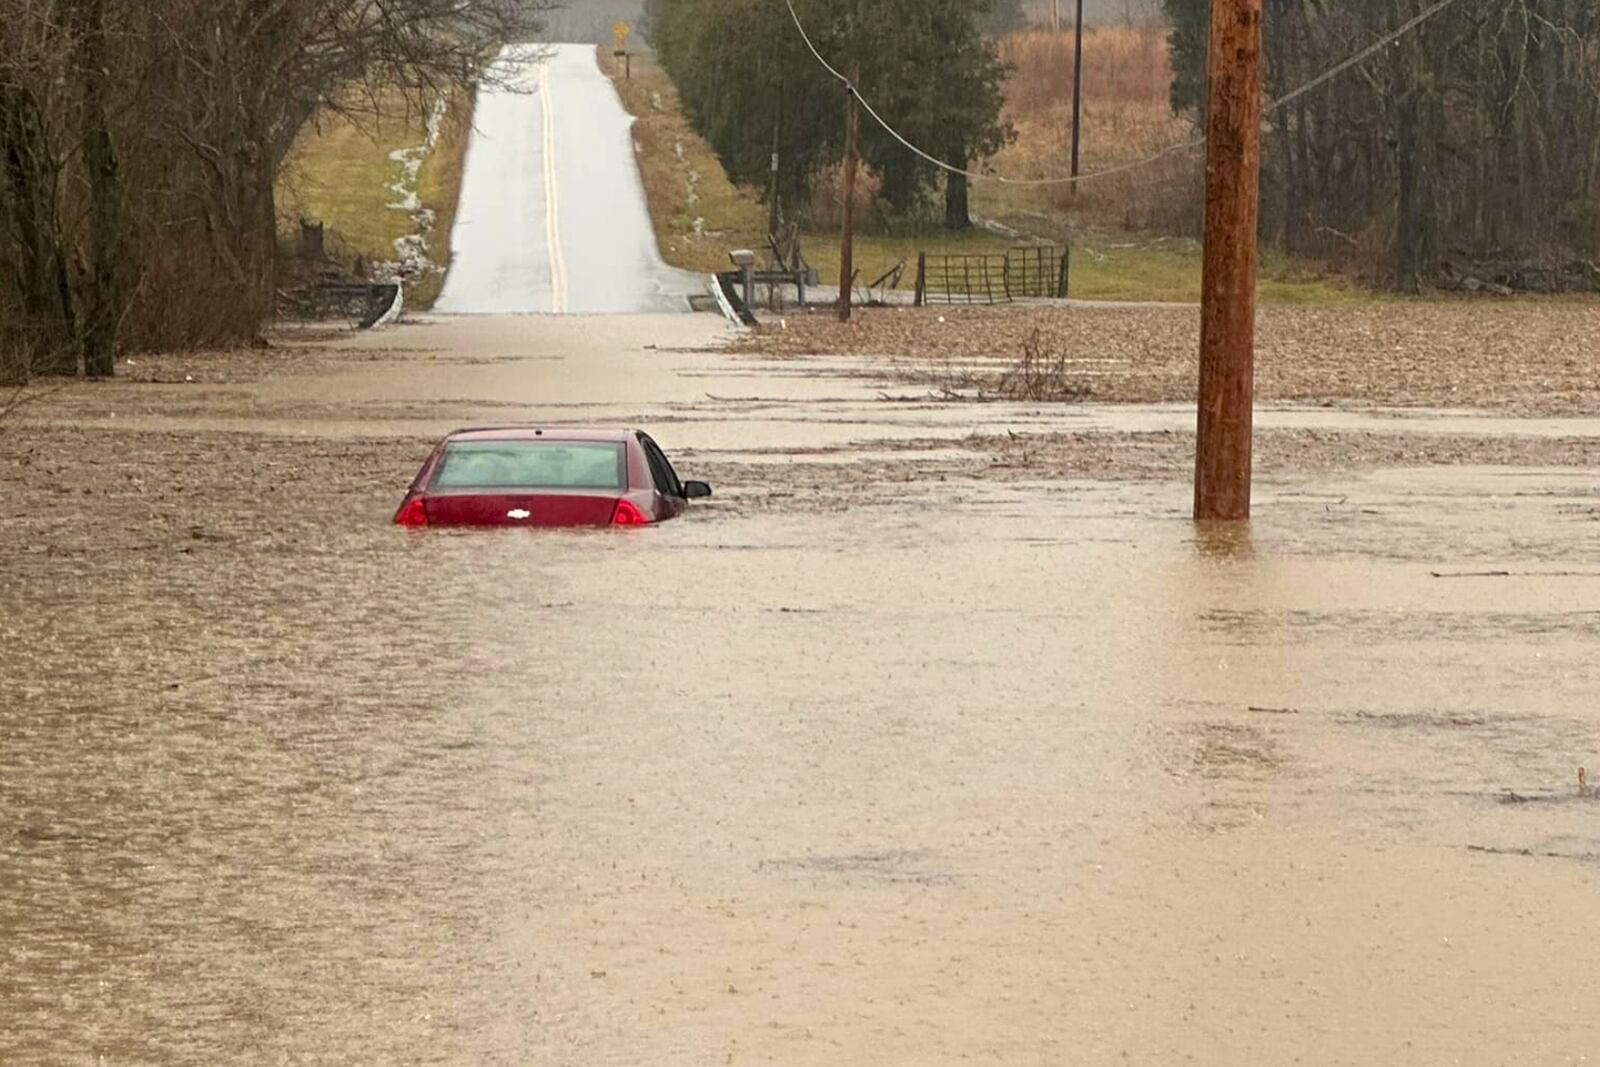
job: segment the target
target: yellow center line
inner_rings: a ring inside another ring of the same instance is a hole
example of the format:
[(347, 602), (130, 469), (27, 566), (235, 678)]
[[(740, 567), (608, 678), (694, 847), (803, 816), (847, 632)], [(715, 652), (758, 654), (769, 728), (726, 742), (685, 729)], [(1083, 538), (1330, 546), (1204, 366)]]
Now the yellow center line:
[(549, 61), (540, 64), (540, 91), (542, 99), (543, 125), (543, 164), (547, 207), (546, 230), (551, 288), (551, 311), (557, 314), (565, 313), (567, 305), (567, 283), (565, 262), (561, 244), (559, 222), (559, 200), (556, 161), (555, 113), (551, 97), (551, 77)]

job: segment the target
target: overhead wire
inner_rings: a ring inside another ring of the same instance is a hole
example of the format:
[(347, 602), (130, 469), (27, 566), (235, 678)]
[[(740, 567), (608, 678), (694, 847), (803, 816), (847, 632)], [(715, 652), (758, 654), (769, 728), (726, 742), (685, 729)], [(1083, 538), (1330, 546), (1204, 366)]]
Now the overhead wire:
[[(943, 171), (977, 181), (990, 181), (1012, 186), (1044, 186), (1065, 185), (1102, 178), (1142, 168), (1174, 154), (1202, 146), (1208, 140), (1204, 134), (1187, 141), (1176, 143), (1146, 157), (1082, 174), (1041, 178), (1017, 178), (971, 170), (953, 165), (930, 154), (906, 138), (878, 113), (849, 78), (829, 63), (813, 42), (800, 19), (793, 0), (784, 0), (795, 26), (811, 55), (835, 79), (842, 83), (872, 119), (896, 141), (922, 159)], [(1386, 35), (1302, 85), (1264, 105), (1263, 114), (1270, 114), (1312, 91), (1386, 48), (1454, 4), (1458, 0), (1438, 0), (1433, 4)]]

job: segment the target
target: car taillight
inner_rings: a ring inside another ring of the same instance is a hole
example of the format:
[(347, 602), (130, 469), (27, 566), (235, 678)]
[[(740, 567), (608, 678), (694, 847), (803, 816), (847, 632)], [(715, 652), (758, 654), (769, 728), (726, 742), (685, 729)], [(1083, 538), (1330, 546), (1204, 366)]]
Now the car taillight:
[(423, 498), (419, 496), (411, 498), (404, 503), (394, 519), (395, 524), (404, 527), (424, 527), (428, 525), (428, 521)]
[(649, 524), (649, 520), (637, 506), (627, 499), (619, 499), (616, 505), (612, 519), (612, 525), (621, 526), (640, 526)]

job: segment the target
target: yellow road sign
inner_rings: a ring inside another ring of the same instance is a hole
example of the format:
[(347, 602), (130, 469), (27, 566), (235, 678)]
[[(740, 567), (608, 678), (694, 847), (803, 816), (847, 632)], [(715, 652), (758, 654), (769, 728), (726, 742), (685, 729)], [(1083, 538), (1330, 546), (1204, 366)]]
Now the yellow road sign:
[(631, 28), (627, 22), (623, 21), (618, 21), (613, 27), (613, 31), (615, 35), (618, 48), (623, 47), (626, 39), (631, 32)]

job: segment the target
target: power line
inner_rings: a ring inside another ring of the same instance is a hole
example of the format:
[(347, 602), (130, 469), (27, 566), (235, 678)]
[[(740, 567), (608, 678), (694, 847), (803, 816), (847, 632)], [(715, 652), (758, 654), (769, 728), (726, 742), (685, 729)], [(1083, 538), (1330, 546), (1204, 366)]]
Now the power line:
[[(1106, 177), (1142, 168), (1174, 154), (1202, 146), (1207, 142), (1204, 135), (1169, 146), (1147, 157), (1080, 175), (1033, 179), (1015, 178), (973, 171), (950, 164), (930, 154), (911, 142), (885, 120), (860, 93), (850, 79), (828, 63), (812, 41), (800, 19), (792, 0), (784, 0), (796, 28), (810, 53), (829, 74), (844, 85), (873, 120), (895, 140), (919, 157), (944, 171), (973, 180), (1018, 186), (1042, 186), (1065, 185)], [(1302, 85), (1267, 104), (1263, 114), (1270, 114), (1312, 91), (1384, 49), (1457, 2), (1457, 0), (1437, 0), (1434, 4), (1377, 41)]]

